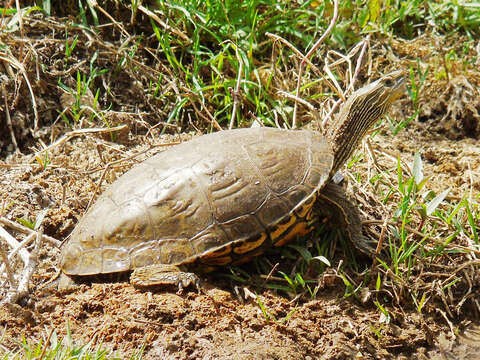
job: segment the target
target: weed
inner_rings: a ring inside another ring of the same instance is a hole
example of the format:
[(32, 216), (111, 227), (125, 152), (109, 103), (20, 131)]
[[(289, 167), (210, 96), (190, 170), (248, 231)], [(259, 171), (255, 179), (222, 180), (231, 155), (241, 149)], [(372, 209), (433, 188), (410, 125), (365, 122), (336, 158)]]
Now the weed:
[[(58, 86), (67, 92), (71, 96), (70, 106), (61, 113), (61, 116), (67, 126), (72, 127), (71, 120), (73, 120), (73, 124), (77, 124), (84, 114), (88, 114), (88, 121), (91, 122), (97, 117), (101, 118), (108, 127), (109, 125), (106, 121), (102, 113), (98, 111), (98, 100), (100, 93), (100, 89), (94, 90), (94, 86), (95, 80), (105, 74), (109, 70), (105, 69), (100, 70), (95, 64), (98, 57), (98, 52), (95, 52), (90, 61), (89, 73), (87, 78), (87, 75), (77, 71), (76, 82), (76, 86), (74, 90), (62, 82), (61, 78), (58, 79)], [(96, 95), (92, 95), (93, 89), (95, 94)]]
[[(19, 350), (14, 353), (7, 353), (3, 355), (2, 360), (15, 360), (52, 359), (67, 360), (67, 359), (90, 360), (115, 360), (123, 358), (107, 350), (102, 349), (102, 345), (92, 349), (92, 344), (88, 343), (83, 345), (76, 345), (73, 340), (68, 325), (67, 328), (67, 335), (63, 338), (59, 338), (55, 330), (51, 333), (46, 344), (41, 340), (35, 341), (27, 341), (24, 337), (21, 344), (19, 344)], [(140, 351), (135, 352), (130, 356), (129, 360), (140, 360), (143, 356), (143, 349), (138, 350)]]
[(68, 34), (68, 32), (67, 31), (65, 38), (66, 36), (65, 43), (65, 53), (64, 68), (67, 68), (69, 60), (77, 44), (78, 38), (77, 34), (73, 39), (74, 40), (69, 39)]
[(277, 323), (281, 325), (285, 324), (291, 317), (297, 309), (296, 305), (292, 310), (291, 309), (287, 315), (279, 319), (276, 318), (273, 313), (272, 313), (266, 308), (261, 299), (260, 296), (256, 295), (257, 303), (264, 317), (267, 322), (273, 322)]

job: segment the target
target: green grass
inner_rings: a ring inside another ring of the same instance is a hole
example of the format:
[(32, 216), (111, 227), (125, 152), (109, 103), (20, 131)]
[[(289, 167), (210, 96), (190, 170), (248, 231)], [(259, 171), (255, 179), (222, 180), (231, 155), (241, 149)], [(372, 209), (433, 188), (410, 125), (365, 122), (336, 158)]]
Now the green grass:
[[(166, 31), (151, 18), (151, 25), (158, 42), (157, 46), (176, 76), (180, 77), (192, 96), (202, 103), (208, 101), (213, 108), (212, 115), (221, 126), (226, 127), (230, 118), (234, 100), (231, 91), (235, 86), (241, 61), (243, 65), (241, 89), (243, 98), (243, 109), (237, 109), (237, 127), (251, 121), (249, 114), (253, 114), (267, 125), (274, 125), (273, 120), (277, 115), (283, 123), (289, 124), (292, 113), (292, 104), (275, 96), (275, 85), (271, 82), (274, 75), (272, 66), (282, 69), (294, 66), (288, 59), (289, 51), (281, 46), (277, 46), (277, 62), (271, 63), (272, 43), (265, 34), (270, 32), (280, 36), (305, 53), (326, 28), (332, 15), (332, 4), (327, 2), (307, 1), (299, 3), (290, 1), (184, 1), (157, 1), (157, 11), (170, 21), (169, 26), (183, 31), (188, 41)], [(364, 1), (345, 1), (340, 4), (340, 17), (326, 45), (332, 48), (339, 48), (345, 51), (369, 33), (394, 35), (411, 39), (417, 35), (418, 30), (426, 28), (429, 20), (440, 31), (446, 32), (463, 31), (473, 40), (473, 30), (480, 28), (480, 17), (475, 9), (446, 2), (427, 2), (415, 1), (392, 1), (385, 3), (377, 1), (367, 1), (367, 8)], [(170, 123), (184, 115), (182, 111), (192, 100), (178, 99), (168, 119)], [(304, 100), (311, 101), (316, 97), (318, 92), (312, 91)], [(269, 63), (270, 67), (266, 69), (258, 65)]]
[[(150, 13), (140, 11), (138, 2), (123, 1), (124, 10), (143, 27), (128, 29), (139, 38), (126, 52), (115, 71), (129, 65), (124, 60), (136, 53), (138, 47), (147, 47), (153, 50), (158, 58), (167, 63), (173, 76), (181, 85), (183, 94), (161, 94), (159, 90), (165, 77), (162, 72), (148, 84), (151, 96), (162, 98), (171, 103), (166, 120), (170, 124), (181, 124), (195, 103), (200, 113), (208, 109), (212, 116), (207, 116), (225, 128), (231, 119), (238, 73), (241, 67), (241, 103), (236, 112), (236, 126), (244, 126), (252, 121), (252, 115), (267, 125), (275, 126), (274, 118), (281, 124), (291, 125), (293, 102), (277, 95), (278, 90), (293, 91), (298, 62), (291, 59), (291, 51), (279, 42), (272, 49), (273, 43), (267, 34), (273, 33), (285, 39), (298, 49), (305, 53), (328, 26), (332, 15), (332, 3), (313, 0), (304, 2), (267, 0), (231, 1), (211, 0), (207, 1), (187, 0), (159, 1), (148, 9)], [(480, 13), (476, 7), (451, 1), (392, 0), (385, 2), (377, 0), (341, 1), (338, 22), (324, 46), (344, 52), (370, 33), (379, 38), (385, 36), (412, 39), (430, 27), (441, 34), (450, 34), (460, 31), (470, 39), (465, 45), (467, 49), (475, 45), (474, 39), (480, 32)], [(102, 21), (98, 7), (81, 0), (79, 4), (80, 12), (76, 14), (77, 26), (95, 29)], [(85, 86), (89, 86), (96, 99), (109, 89), (97, 89), (90, 80), (101, 75), (95, 66), (89, 73), (81, 74), (80, 88), (69, 90), (78, 98), (85, 90)], [(66, 67), (77, 48), (78, 35), (66, 34), (64, 63)], [(328, 94), (322, 95), (315, 86), (312, 91), (302, 92), (302, 98), (315, 104), (321, 103)], [(77, 101), (72, 109), (71, 120), (63, 113), (64, 121), (76, 123), (82, 115), (81, 103)], [(275, 72), (293, 72), (283, 80), (291, 84), (291, 88), (281, 88), (273, 79)], [(55, 5), (46, 0), (38, 6), (43, 6), (46, 13), (54, 13)], [(312, 61), (322, 64), (325, 53), (320, 49)], [(201, 123), (205, 121), (194, 111), (196, 122)], [(306, 78), (306, 87), (315, 82)], [(107, 8), (112, 5), (107, 2), (103, 6)], [(61, 77), (58, 84), (64, 84)]]
[[(58, 338), (54, 330), (49, 336), (47, 342), (40, 340), (29, 340), (23, 339), (23, 342), (18, 346), (18, 350), (14, 352), (8, 352), (0, 357), (1, 360), (113, 360), (128, 359), (112, 352), (104, 349), (102, 345), (97, 346), (93, 346), (89, 343), (81, 345), (76, 345), (69, 331), (66, 337), (62, 338)], [(143, 350), (139, 350), (130, 356), (128, 360), (141, 360), (143, 356)]]

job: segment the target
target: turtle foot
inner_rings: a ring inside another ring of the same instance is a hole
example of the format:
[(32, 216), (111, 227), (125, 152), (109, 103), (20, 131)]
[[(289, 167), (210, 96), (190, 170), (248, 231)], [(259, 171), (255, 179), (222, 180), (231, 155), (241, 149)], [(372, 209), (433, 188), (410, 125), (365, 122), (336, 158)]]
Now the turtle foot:
[(178, 288), (177, 294), (182, 294), (184, 289), (190, 286), (194, 287), (198, 290), (200, 290), (200, 279), (196, 274), (182, 271), (176, 266), (164, 264), (157, 264), (135, 269), (130, 277), (130, 283), (137, 288), (143, 288), (157, 286), (161, 287), (164, 286), (177, 286)]

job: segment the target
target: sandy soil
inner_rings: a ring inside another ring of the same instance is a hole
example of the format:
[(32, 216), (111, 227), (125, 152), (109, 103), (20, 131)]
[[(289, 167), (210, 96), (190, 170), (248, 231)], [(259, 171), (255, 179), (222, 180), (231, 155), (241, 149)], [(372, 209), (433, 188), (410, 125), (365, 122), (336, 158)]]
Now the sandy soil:
[[(124, 357), (144, 346), (144, 359), (166, 358), (171, 359), (249, 359), (253, 358), (272, 359), (346, 359), (431, 358), (433, 349), (444, 346), (444, 351), (451, 351), (453, 343), (447, 322), (431, 307), (426, 314), (420, 315), (414, 310), (389, 309), (395, 319), (388, 324), (383, 323), (378, 311), (371, 303), (363, 304), (350, 298), (344, 299), (342, 282), (338, 278), (328, 281), (315, 300), (302, 299), (292, 301), (277, 293), (265, 289), (257, 295), (271, 316), (268, 320), (260, 309), (258, 301), (240, 288), (238, 296), (230, 283), (214, 277), (205, 278), (205, 293), (188, 292), (180, 296), (167, 291), (137, 291), (125, 281), (118, 283), (93, 283), (69, 292), (39, 289), (39, 285), (55, 275), (59, 249), (46, 242), (39, 252), (40, 265), (34, 275), (31, 295), (20, 304), (3, 307), (0, 311), (0, 323), (4, 331), (4, 346), (12, 349), (23, 334), (31, 339), (46, 338), (49, 330), (54, 329), (60, 334), (65, 334), (68, 325), (76, 342), (99, 342)], [(102, 161), (97, 151), (97, 146), (106, 142), (94, 136), (73, 140), (54, 151), (51, 165), (44, 171), (36, 162), (30, 163), (27, 155), (11, 158), (6, 162), (14, 165), (0, 167), (2, 183), (1, 195), (7, 217), (32, 219), (48, 205), (49, 209), (44, 221), (45, 233), (58, 239), (64, 239), (74, 227), (90, 198), (101, 175)], [(428, 161), (425, 170), (426, 174), (441, 180), (437, 186), (451, 186), (456, 196), (461, 196), (470, 189), (478, 192), (480, 164), (476, 155), (480, 153), (480, 146), (471, 139), (456, 140), (453, 147), (451, 140), (442, 138), (436, 141), (427, 141), (420, 137), (427, 134), (423, 125), (414, 124), (401, 135), (394, 138), (382, 135), (375, 138), (374, 148), (380, 152), (399, 151), (408, 158), (408, 153), (423, 144), (424, 156)], [(106, 148), (103, 152), (103, 161), (114, 161), (120, 152)], [(176, 141), (175, 137), (160, 137), (164, 143)], [(146, 145), (130, 146), (127, 151), (137, 151)], [(118, 149), (127, 150), (122, 146), (111, 144)], [(125, 171), (126, 166), (112, 174)], [(464, 174), (468, 169), (473, 175)], [(111, 175), (109, 182), (116, 176)]]

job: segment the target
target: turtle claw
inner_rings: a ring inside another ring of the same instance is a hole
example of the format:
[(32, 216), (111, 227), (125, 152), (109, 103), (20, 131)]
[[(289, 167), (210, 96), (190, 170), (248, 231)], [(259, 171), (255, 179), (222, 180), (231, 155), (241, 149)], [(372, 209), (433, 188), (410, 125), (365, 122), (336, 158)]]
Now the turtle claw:
[(180, 272), (176, 274), (177, 280), (176, 278), (178, 288), (177, 295), (179, 295), (183, 294), (183, 290), (189, 286), (190, 286), (194, 287), (200, 294), (201, 288), (201, 283), (199, 278), (196, 274), (187, 272)]

